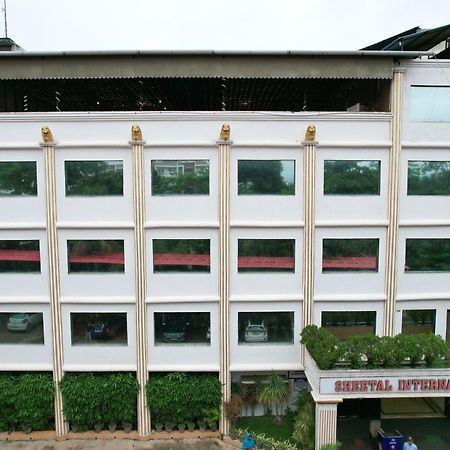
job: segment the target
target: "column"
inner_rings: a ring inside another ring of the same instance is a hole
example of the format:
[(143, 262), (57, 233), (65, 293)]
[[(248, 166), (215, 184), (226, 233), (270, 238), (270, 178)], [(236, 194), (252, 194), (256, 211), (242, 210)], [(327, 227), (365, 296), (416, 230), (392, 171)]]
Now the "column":
[[(223, 387), (223, 401), (229, 401), (231, 396), (231, 381), (229, 368), (230, 358), (229, 319), (230, 312), (229, 297), (229, 240), (230, 218), (230, 153), (232, 141), (230, 141), (230, 125), (224, 124), (221, 130), (219, 139), (217, 143), (219, 147), (220, 159), (220, 200), (219, 204), (220, 240), (219, 244), (220, 262), (219, 284), (220, 306), (220, 381)], [(227, 435), (229, 431), (229, 423), (224, 414), (223, 403), (221, 409), (221, 419), (219, 428), (222, 434)]]
[(329, 444), (334, 444), (336, 441), (337, 419), (337, 403), (326, 403), (316, 402), (315, 427), (315, 449), (318, 450), (324, 445)]
[(56, 387), (55, 392), (55, 428), (57, 436), (61, 436), (67, 434), (68, 426), (63, 414), (63, 407), (62, 396), (59, 387), (59, 383), (63, 376), (63, 351), (62, 324), (60, 302), (60, 279), (58, 249), (58, 239), (56, 227), (57, 214), (56, 201), (55, 156), (55, 151), (56, 143), (53, 138), (51, 130), (47, 126), (43, 126), (41, 130), (43, 140), (40, 144), (44, 152), (45, 170), (46, 214), (48, 258), (49, 283), (52, 329), (52, 349), (53, 379)]
[(399, 198), (400, 163), (401, 143), (401, 128), (403, 101), (404, 77), (404, 69), (394, 69), (394, 74), (391, 93), (392, 125), (391, 131), (392, 141), (389, 164), (388, 195), (388, 221), (389, 223), (387, 232), (385, 288), (386, 299), (383, 326), (383, 335), (390, 336), (394, 335), (395, 302), (396, 296), (397, 269), (396, 264), (397, 258), (398, 236)]
[[(302, 142), (304, 154), (304, 169), (303, 173), (304, 185), (304, 242), (303, 265), (303, 300), (302, 321), (301, 328), (313, 324), (314, 292), (314, 251), (315, 241), (314, 237), (315, 233), (315, 160), (316, 147), (318, 143), (315, 139), (316, 127), (310, 123), (307, 128), (304, 141)], [(304, 365), (304, 353), (302, 348), (301, 357), (301, 361)]]
[(142, 133), (139, 125), (133, 125), (131, 131), (131, 141), (128, 143), (132, 146), (133, 158), (133, 194), (135, 251), (135, 267), (136, 277), (135, 281), (136, 291), (136, 334), (137, 356), (137, 378), (141, 387), (138, 397), (137, 404), (138, 435), (148, 435), (150, 432), (150, 413), (146, 405), (145, 386), (148, 380), (147, 355), (147, 312), (145, 300), (146, 298), (146, 270), (145, 247), (145, 231), (144, 227), (145, 213), (145, 185), (143, 148), (145, 143), (142, 139)]

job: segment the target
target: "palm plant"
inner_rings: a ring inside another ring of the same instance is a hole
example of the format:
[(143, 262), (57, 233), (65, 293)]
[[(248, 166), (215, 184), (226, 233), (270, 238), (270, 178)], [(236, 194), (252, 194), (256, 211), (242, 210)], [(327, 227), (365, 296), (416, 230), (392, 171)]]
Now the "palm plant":
[(289, 389), (285, 381), (279, 374), (273, 372), (269, 377), (264, 384), (262, 388), (259, 396), (259, 400), (263, 403), (269, 405), (273, 405), (273, 409), (275, 413), (274, 423), (281, 423), (282, 419), (281, 415), (283, 403), (288, 399), (289, 395)]

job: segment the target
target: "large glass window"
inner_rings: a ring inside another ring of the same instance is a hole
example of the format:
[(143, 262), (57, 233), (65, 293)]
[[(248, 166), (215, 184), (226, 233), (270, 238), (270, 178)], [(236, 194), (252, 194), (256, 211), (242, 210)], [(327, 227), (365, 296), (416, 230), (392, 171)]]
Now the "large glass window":
[(379, 239), (346, 239), (342, 239), (323, 239), (322, 272), (349, 272), (353, 271), (364, 272), (378, 272), (378, 259)]
[(67, 243), (69, 273), (95, 273), (124, 272), (124, 240), (68, 240)]
[(171, 312), (167, 313), (154, 313), (154, 331), (155, 329), (154, 339), (156, 345), (181, 344), (196, 344), (209, 345), (211, 339), (210, 316), (210, 312)]
[(295, 272), (295, 239), (238, 239), (238, 272)]
[(40, 273), (40, 259), (39, 240), (0, 240), (0, 273), (24, 273), (29, 272)]
[(411, 121), (418, 122), (446, 122), (450, 121), (450, 86), (411, 86), (411, 104), (410, 115)]
[(377, 160), (324, 160), (324, 195), (380, 195), (380, 170), (381, 162)]
[(152, 160), (151, 164), (152, 174), (152, 195), (209, 195), (209, 160)]
[(450, 239), (428, 238), (424, 239), (420, 238), (410, 238), (406, 240), (406, 251), (405, 272), (450, 272)]
[(210, 272), (210, 239), (153, 239), (153, 267), (154, 273), (181, 272)]
[(70, 313), (71, 327), (71, 333), (72, 345), (96, 345), (100, 344), (107, 345), (127, 345), (127, 313)]
[(66, 196), (123, 196), (123, 160), (110, 160), (90, 161), (65, 161)]
[(407, 334), (413, 334), (435, 332), (435, 328), (436, 310), (402, 310), (402, 333)]
[(44, 344), (43, 317), (43, 313), (29, 312), (21, 313), (13, 312), (9, 312), (5, 313), (0, 313), (0, 344), (23, 344), (27, 345), (34, 344)]
[(37, 196), (37, 182), (36, 161), (10, 161), (12, 162), (0, 161), (0, 196)]
[(295, 160), (238, 160), (238, 195), (295, 195)]
[(324, 311), (322, 314), (322, 326), (340, 339), (344, 340), (351, 336), (358, 335), (375, 334), (376, 318), (376, 311), (344, 311), (336, 312)]
[(408, 195), (450, 195), (450, 161), (408, 161), (408, 186), (407, 191)]
[(268, 344), (272, 343), (293, 344), (294, 318), (294, 312), (238, 312), (238, 344)]

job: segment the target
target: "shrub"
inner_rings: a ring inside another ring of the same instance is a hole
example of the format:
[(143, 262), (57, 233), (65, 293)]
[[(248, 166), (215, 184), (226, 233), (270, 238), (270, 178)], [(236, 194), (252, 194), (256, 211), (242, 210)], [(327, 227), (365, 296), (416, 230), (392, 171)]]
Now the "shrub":
[(226, 416), (230, 422), (230, 423), (234, 425), (241, 413), (242, 402), (242, 398), (237, 394), (231, 394), (231, 397), (229, 401), (225, 402), (224, 403), (224, 411)]
[(147, 383), (146, 388), (147, 404), (152, 414), (153, 423), (180, 423), (193, 422), (196, 420), (203, 419), (205, 415), (205, 411), (220, 410), (220, 406), (222, 401), (222, 391), (220, 381), (216, 375), (206, 374), (191, 374), (176, 372), (165, 375), (154, 374), (150, 377)]
[(294, 421), (294, 429), (292, 437), (302, 449), (307, 450), (314, 449), (315, 441), (315, 404), (309, 391), (304, 390), (297, 396), (297, 415)]
[(31, 373), (29, 374), (14, 375), (4, 374), (0, 374), (0, 430), (7, 431), (13, 430), (16, 428), (30, 428), (33, 430), (46, 430), (53, 428), (54, 418), (54, 383), (50, 374)]
[(400, 367), (406, 356), (406, 352), (402, 345), (402, 340), (397, 336), (393, 337), (384, 336), (379, 339), (380, 351), (380, 362), (383, 367), (388, 368), (393, 368)]
[(338, 441), (336, 443), (332, 444), (327, 444), (323, 446), (322, 446), (320, 450), (339, 450), (341, 448), (342, 444)]
[(288, 399), (289, 395), (289, 388), (283, 378), (278, 374), (273, 371), (262, 387), (259, 398), (262, 403), (269, 405), (273, 405), (275, 410), (275, 422), (281, 422), (282, 404)]
[(425, 361), (427, 367), (431, 367), (435, 361), (441, 360), (445, 358), (447, 354), (448, 350), (448, 346), (446, 342), (440, 335), (436, 335), (432, 333), (427, 333), (429, 334), (422, 335), (420, 343), (421, 343), (423, 351), (423, 357)]
[(76, 425), (79, 430), (93, 429), (97, 425), (128, 423), (136, 425), (136, 398), (139, 391), (139, 383), (133, 375), (128, 373), (79, 373), (75, 374), (71, 373), (64, 376), (60, 383), (60, 387), (63, 398), (63, 410), (67, 421), (72, 425)]

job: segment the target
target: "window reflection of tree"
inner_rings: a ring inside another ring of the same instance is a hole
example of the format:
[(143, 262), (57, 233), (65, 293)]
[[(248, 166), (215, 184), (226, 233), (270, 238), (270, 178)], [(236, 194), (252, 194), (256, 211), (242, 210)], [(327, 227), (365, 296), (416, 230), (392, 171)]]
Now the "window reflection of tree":
[(14, 162), (0, 162), (0, 196), (6, 195), (15, 196), (37, 196), (37, 186), (36, 161), (16, 161)]
[(408, 161), (408, 195), (450, 195), (450, 161)]

